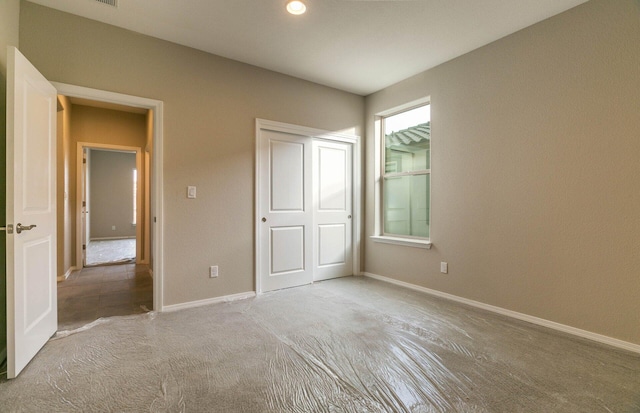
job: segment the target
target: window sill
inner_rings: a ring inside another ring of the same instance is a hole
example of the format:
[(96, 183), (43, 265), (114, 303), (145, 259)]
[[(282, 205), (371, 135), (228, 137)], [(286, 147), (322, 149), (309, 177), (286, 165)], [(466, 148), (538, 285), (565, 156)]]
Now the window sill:
[(382, 243), (400, 245), (418, 248), (431, 249), (432, 245), (431, 240), (423, 240), (406, 238), (386, 236), (371, 236), (370, 238), (375, 242)]

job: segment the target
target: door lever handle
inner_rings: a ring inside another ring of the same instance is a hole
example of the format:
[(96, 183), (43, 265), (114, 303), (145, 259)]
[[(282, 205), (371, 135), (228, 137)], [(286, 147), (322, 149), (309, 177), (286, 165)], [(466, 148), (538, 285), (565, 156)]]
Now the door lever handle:
[(32, 229), (36, 227), (36, 225), (32, 225), (24, 226), (23, 227), (21, 223), (18, 223), (16, 226), (16, 230), (15, 228), (16, 233), (20, 234), (23, 231), (27, 231)]

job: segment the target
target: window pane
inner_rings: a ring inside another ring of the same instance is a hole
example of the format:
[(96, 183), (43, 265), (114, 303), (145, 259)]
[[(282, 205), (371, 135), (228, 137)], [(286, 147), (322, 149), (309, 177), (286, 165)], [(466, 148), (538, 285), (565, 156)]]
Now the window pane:
[(397, 235), (429, 238), (429, 218), (430, 174), (420, 175), (386, 178), (383, 183), (384, 193), (384, 234)]
[(133, 168), (133, 217), (132, 224), (135, 225), (137, 224), (137, 174), (137, 170)]
[(421, 107), (388, 117), (384, 119), (385, 163), (385, 173), (402, 172), (407, 172), (430, 169), (430, 106), (426, 105)]

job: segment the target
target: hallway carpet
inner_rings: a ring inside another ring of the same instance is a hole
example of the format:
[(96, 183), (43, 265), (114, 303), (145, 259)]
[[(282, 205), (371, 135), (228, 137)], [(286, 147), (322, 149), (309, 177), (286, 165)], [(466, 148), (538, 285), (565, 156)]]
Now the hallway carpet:
[(87, 244), (86, 259), (86, 265), (89, 266), (113, 263), (123, 263), (135, 260), (136, 256), (136, 238), (129, 238), (127, 239), (99, 240), (92, 240)]
[(50, 341), (16, 380), (0, 380), (0, 409), (4, 412), (416, 412), (640, 412), (640, 355), (609, 347), (366, 278), (350, 277), (261, 295), (257, 298), (178, 311), (102, 319), (84, 331), (61, 334)]

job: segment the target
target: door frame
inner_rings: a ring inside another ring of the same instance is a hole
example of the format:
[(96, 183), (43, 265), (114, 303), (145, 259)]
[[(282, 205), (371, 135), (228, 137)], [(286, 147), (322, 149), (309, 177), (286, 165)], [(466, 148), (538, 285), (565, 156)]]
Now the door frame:
[[(142, 154), (143, 148), (140, 147), (86, 142), (77, 142), (76, 169), (76, 239), (81, 241), (76, 243), (76, 267), (82, 270), (86, 265), (86, 256), (82, 249), (82, 231), (86, 231), (82, 222), (83, 185), (88, 184), (85, 182), (87, 178), (82, 167), (83, 163), (83, 150), (88, 149), (134, 153), (136, 157), (136, 167), (139, 172), (143, 168), (142, 159)], [(149, 241), (145, 236), (144, 240), (144, 245), (140, 244), (140, 240), (143, 239), (142, 232), (144, 225), (137, 224), (136, 227), (136, 264), (149, 264), (149, 257), (144, 252)], [(145, 194), (150, 189), (145, 186), (145, 192), (137, 191), (136, 200), (137, 210), (136, 222), (141, 223), (143, 218), (150, 213), (149, 206), (145, 204), (144, 212), (140, 207)], [(90, 239), (86, 239), (87, 246)]]
[(151, 169), (152, 181), (150, 191), (150, 209), (153, 216), (153, 235), (151, 239), (153, 247), (153, 262), (151, 271), (153, 275), (153, 310), (162, 311), (164, 307), (163, 302), (163, 282), (164, 268), (163, 245), (164, 234), (163, 215), (163, 101), (106, 91), (56, 82), (51, 82), (60, 95), (147, 109), (153, 110), (153, 152)]
[(305, 136), (314, 139), (348, 143), (352, 145), (352, 166), (353, 170), (352, 207), (353, 212), (352, 235), (353, 275), (360, 275), (361, 227), (362, 222), (361, 195), (362, 188), (361, 181), (361, 145), (359, 136), (338, 131), (335, 132), (280, 122), (256, 118), (255, 165), (255, 190), (254, 223), (255, 250), (254, 257), (254, 268), (255, 290), (257, 294), (262, 294), (259, 266), (259, 259), (262, 253), (261, 238), (261, 222), (260, 209), (258, 203), (262, 196), (261, 179), (259, 172), (261, 169), (260, 148), (261, 130), (268, 130)]

